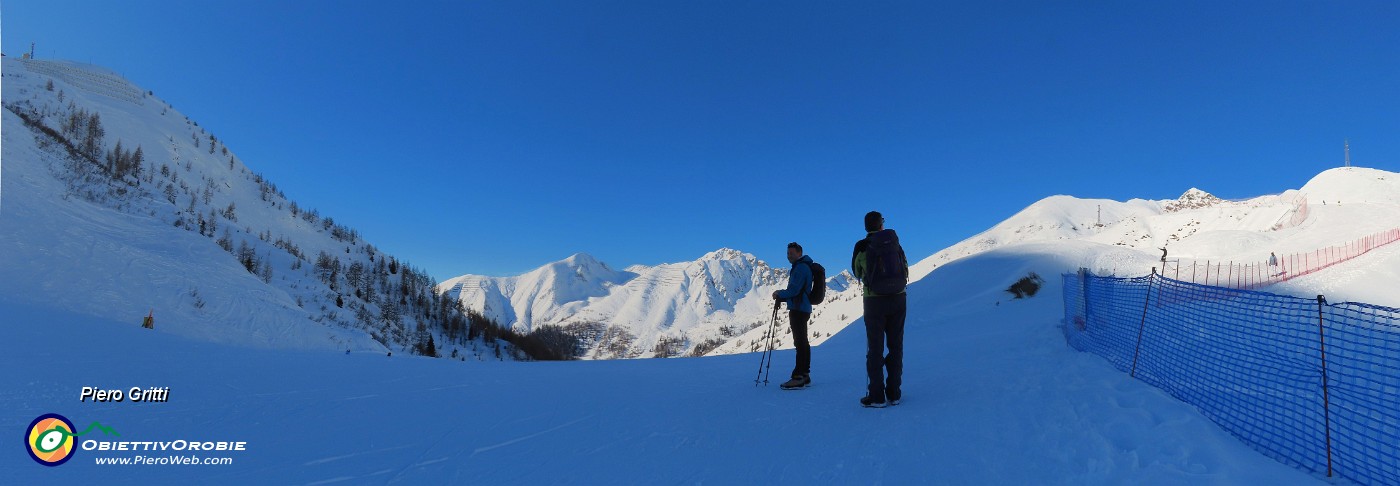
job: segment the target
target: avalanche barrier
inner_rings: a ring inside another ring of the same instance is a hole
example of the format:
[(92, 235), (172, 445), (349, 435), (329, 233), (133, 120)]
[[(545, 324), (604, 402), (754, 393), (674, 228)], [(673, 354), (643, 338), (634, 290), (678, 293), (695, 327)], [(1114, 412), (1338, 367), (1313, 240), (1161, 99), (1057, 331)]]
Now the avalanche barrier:
[(1343, 477), (1362, 484), (1400, 484), (1400, 309), (1353, 302), (1329, 303), (1321, 295), (1313, 299), (1190, 283), (1153, 274), (1134, 278), (1101, 277), (1082, 270), (1063, 276), (1065, 315), (1062, 325), (1068, 344), (1077, 350), (1097, 354), (1121, 370), (1193, 406), (1225, 430), (1271, 458), (1305, 470)]

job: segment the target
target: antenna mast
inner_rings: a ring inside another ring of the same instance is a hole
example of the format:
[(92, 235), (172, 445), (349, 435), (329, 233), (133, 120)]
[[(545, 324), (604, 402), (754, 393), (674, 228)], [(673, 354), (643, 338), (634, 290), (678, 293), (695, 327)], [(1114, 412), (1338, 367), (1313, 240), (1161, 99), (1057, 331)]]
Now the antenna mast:
[(1345, 157), (1344, 161), (1345, 167), (1350, 167), (1349, 148), (1349, 139), (1344, 139), (1344, 151)]

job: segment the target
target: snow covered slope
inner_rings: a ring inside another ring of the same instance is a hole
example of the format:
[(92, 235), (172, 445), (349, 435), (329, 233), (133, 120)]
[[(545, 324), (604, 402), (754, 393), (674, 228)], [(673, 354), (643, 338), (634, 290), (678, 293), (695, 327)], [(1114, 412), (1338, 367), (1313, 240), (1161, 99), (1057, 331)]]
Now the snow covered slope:
[[(1334, 244), (1363, 235), (1400, 227), (1400, 174), (1376, 169), (1349, 167), (1328, 170), (1313, 178), (1302, 190), (1318, 202), (1311, 205), (1312, 218), (1297, 229), (1292, 237), (1279, 242), (1282, 252), (1303, 251)], [(1297, 279), (1275, 285), (1267, 291), (1303, 296), (1326, 295), (1331, 302), (1355, 301), (1400, 308), (1400, 245), (1392, 243), (1355, 259)]]
[[(1299, 189), (1238, 201), (1222, 200), (1193, 187), (1176, 200), (1150, 201), (1136, 199), (1125, 202), (1057, 196), (1045, 198), (984, 232), (927, 257), (911, 267), (911, 278), (922, 277), (941, 265), (988, 250), (1029, 242), (1077, 240), (1131, 248), (1154, 257), (1146, 261), (1102, 260), (1082, 265), (1104, 274), (1145, 275), (1155, 266), (1160, 269), (1161, 247), (1167, 247), (1169, 260), (1178, 258), (1222, 261), (1263, 262), (1272, 251), (1280, 255), (1335, 245), (1384, 230), (1400, 227), (1400, 174), (1374, 169), (1350, 167), (1325, 170)], [(1296, 225), (1280, 224), (1289, 220), (1304, 199), (1308, 216)]]
[(1350, 204), (1356, 203), (1393, 206), (1400, 205), (1400, 175), (1389, 171), (1358, 167), (1346, 167), (1327, 170), (1314, 177), (1301, 190), (1314, 200), (1324, 202)]
[(363, 242), (356, 232), (286, 198), (273, 184), (246, 167), (226, 145), (163, 101), (103, 68), (69, 62), (4, 59), (0, 64), (3, 75), (3, 147), (0, 183), (0, 293), (14, 301), (137, 325), (153, 311), (156, 332), (251, 346), (380, 351), (412, 349), (432, 335), (443, 354), (480, 345), (467, 342), (461, 329), (443, 325), (462, 315), (436, 295), (426, 275)]
[[(708, 253), (695, 261), (649, 266), (633, 265), (620, 273), (582, 253), (516, 277), (487, 277), (468, 275), (447, 280), (438, 287), (442, 292), (459, 298), (468, 307), (524, 332), (543, 326), (560, 326), (585, 338), (583, 358), (619, 358), (703, 355), (724, 344), (730, 352), (748, 352), (753, 340), (740, 348), (733, 338), (767, 325), (772, 315), (772, 292), (786, 287), (789, 267), (774, 268), (751, 254), (727, 248)], [(816, 344), (843, 328), (857, 316), (848, 309), (859, 292), (848, 272), (829, 276), (827, 302), (817, 306), (809, 329)], [(780, 325), (786, 327), (786, 311), (780, 313)], [(834, 267), (841, 265), (833, 262), (818, 262)]]
[[(865, 389), (864, 341), (859, 322), (814, 350), (812, 388), (793, 392), (752, 385), (758, 354), (685, 359), (483, 364), (474, 374), (440, 360), (366, 354), (241, 349), (150, 334), (90, 317), (0, 304), (9, 315), (46, 325), (6, 328), (6, 341), (27, 343), (0, 352), (0, 368), (38, 371), (34, 363), (45, 362), (42, 380), (25, 373), (0, 373), (0, 428), (16, 432), (42, 413), (59, 412), (82, 424), (99, 421), (122, 435), (98, 440), (159, 441), (187, 439), (248, 441), (247, 453), (199, 453), (200, 457), (232, 457), (232, 465), (97, 467), (96, 458), (166, 457), (167, 453), (79, 451), (75, 459), (57, 469), (38, 466), (15, 447), (0, 456), (0, 467), (14, 483), (110, 481), (113, 477), (153, 484), (242, 484), (268, 482), (295, 484), (707, 483), (726, 484), (1183, 484), (1327, 484), (1254, 452), (1183, 403), (1121, 373), (1103, 359), (1067, 347), (1057, 325), (1062, 312), (1059, 289), (1052, 285), (1031, 299), (1007, 302), (999, 293), (1006, 277), (1032, 271), (1051, 276), (1084, 262), (1151, 259), (1131, 249), (1087, 242), (1043, 242), (993, 250), (943, 266), (910, 287), (904, 403), (882, 410), (860, 408), (856, 402)], [(170, 386), (169, 404), (78, 404), (75, 397), (81, 386), (125, 387), (139, 385)], [(795, 359), (792, 351), (779, 351), (772, 370), (779, 375)], [(49, 339), (54, 336), (86, 336), (75, 340)], [(508, 389), (509, 407), (499, 400)]]

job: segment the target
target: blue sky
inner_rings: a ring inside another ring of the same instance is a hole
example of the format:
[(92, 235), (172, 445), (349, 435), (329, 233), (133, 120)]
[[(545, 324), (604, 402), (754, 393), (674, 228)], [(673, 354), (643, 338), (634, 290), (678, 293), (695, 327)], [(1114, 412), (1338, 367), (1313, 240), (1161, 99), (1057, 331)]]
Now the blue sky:
[(616, 267), (689, 260), (720, 247), (737, 248), (781, 264), (786, 242), (796, 240), (831, 269), (844, 268), (865, 211), (881, 210), (915, 260), (978, 233), (1043, 197), (1059, 194), (1120, 200), (1174, 198), (1194, 186), (1231, 199), (1297, 188), (1318, 172), (1342, 164), (1342, 139), (1351, 138), (1353, 164), (1400, 172), (1400, 2), (618, 2), (487, 2), (3, 0), (0, 4), (3, 51), (16, 56), (36, 41), (38, 56), (88, 62), (115, 69), (200, 123), (298, 202), (360, 230), (369, 241), (443, 279), (465, 273), (512, 275), (584, 251)]

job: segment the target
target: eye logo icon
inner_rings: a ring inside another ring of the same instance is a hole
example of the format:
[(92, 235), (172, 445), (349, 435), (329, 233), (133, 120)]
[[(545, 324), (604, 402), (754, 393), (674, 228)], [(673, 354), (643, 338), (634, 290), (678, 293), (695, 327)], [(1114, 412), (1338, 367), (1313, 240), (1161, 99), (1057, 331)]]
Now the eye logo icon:
[(36, 418), (30, 425), (25, 434), (27, 449), (31, 457), (40, 464), (51, 467), (63, 464), (73, 456), (76, 441), (72, 422), (62, 415), (50, 413)]

